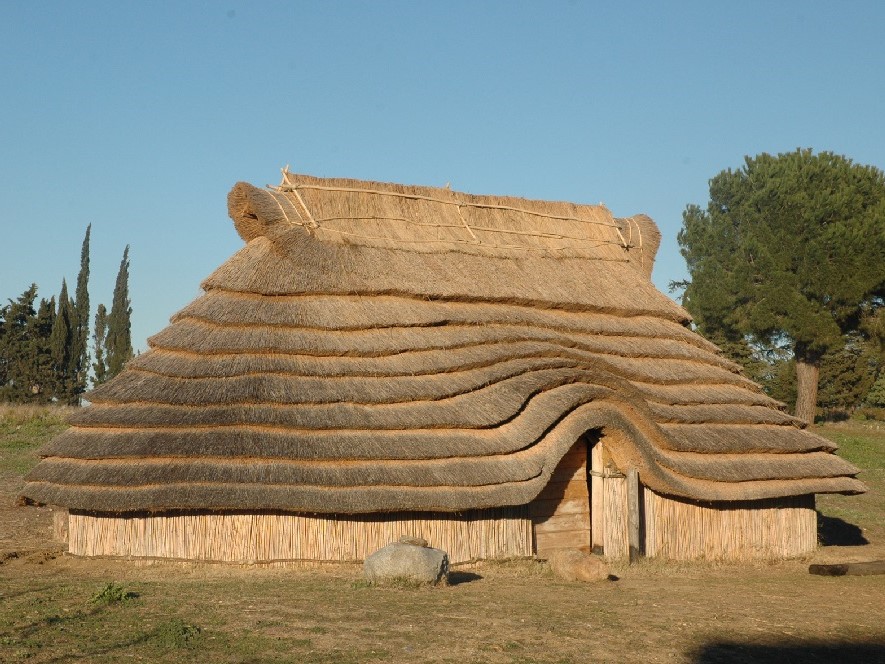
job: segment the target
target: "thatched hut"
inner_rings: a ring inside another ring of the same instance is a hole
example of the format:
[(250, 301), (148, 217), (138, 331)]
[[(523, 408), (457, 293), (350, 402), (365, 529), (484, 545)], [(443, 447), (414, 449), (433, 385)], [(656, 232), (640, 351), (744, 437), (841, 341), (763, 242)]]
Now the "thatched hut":
[(650, 275), (660, 233), (645, 215), (616, 220), (605, 207), (472, 195), (441, 189), (285, 174), (281, 186), (261, 189), (240, 182), (229, 194), (229, 211), (246, 245), (203, 282), (205, 293), (178, 313), (121, 375), (97, 389), (69, 428), (42, 449), (44, 458), (27, 478), (26, 499), (62, 507), (71, 554), (247, 562), (359, 560), (400, 534), (415, 534), (448, 551), (453, 561), (546, 554), (559, 547), (591, 546), (611, 557), (636, 553), (673, 558), (775, 558), (804, 555), (816, 547), (815, 493), (861, 493), (858, 469), (834, 455), (834, 444), (808, 431), (710, 344), (687, 328), (687, 313), (651, 285)]

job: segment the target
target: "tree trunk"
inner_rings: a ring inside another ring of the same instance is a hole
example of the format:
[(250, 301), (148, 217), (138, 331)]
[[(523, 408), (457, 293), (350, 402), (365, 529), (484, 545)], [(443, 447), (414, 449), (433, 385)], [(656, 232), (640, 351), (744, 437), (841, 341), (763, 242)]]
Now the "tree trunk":
[(795, 412), (795, 416), (808, 424), (813, 424), (816, 411), (821, 354), (812, 352), (797, 346), (795, 355), (796, 359), (797, 387), (797, 396)]

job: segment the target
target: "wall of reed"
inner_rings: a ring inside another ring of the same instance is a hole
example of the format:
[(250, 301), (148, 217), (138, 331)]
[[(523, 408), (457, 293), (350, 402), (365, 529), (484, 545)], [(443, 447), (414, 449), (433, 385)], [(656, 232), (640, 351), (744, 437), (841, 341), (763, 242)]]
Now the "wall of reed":
[(603, 517), (603, 549), (605, 557), (612, 558), (623, 558), (629, 555), (628, 523), (627, 516), (627, 486), (625, 477), (604, 477), (603, 490), (604, 495), (602, 511)]
[[(59, 510), (54, 515), (54, 533), (59, 540), (67, 536), (69, 553), (80, 556), (164, 559), (257, 564), (304, 561), (357, 562), (403, 535), (417, 535), (448, 552), (452, 563), (547, 554), (555, 548), (585, 546), (590, 542), (585, 508), (556, 519), (581, 519), (579, 526), (546, 532), (530, 506), (471, 511), (457, 514), (397, 513), (378, 515), (327, 516), (280, 513), (197, 513), (124, 516)], [(817, 546), (817, 520), (813, 495), (734, 503), (700, 503), (663, 496), (641, 487), (641, 540), (643, 556), (677, 560), (716, 560), (743, 561), (794, 558), (811, 554)], [(628, 557), (626, 480), (607, 476), (603, 485), (602, 524), (593, 524), (600, 529), (606, 558)], [(577, 501), (559, 495), (555, 512)], [(586, 505), (585, 488), (578, 501)]]
[(774, 499), (726, 503), (701, 503), (665, 497), (645, 488), (642, 493), (640, 506), (644, 511), (642, 539), (646, 556), (680, 560), (698, 559), (739, 561), (772, 560), (801, 557), (812, 553), (817, 545), (817, 520), (814, 495), (794, 496)]
[(371, 515), (327, 516), (284, 513), (194, 513), (159, 515), (113, 515), (98, 513), (71, 512), (68, 526), (68, 550), (73, 555), (170, 559), (248, 564), (288, 561), (318, 561), (357, 562), (403, 535), (421, 536), (432, 546), (446, 550), (452, 562), (532, 556), (532, 524), (525, 507), (508, 507), (454, 514), (398, 513)]

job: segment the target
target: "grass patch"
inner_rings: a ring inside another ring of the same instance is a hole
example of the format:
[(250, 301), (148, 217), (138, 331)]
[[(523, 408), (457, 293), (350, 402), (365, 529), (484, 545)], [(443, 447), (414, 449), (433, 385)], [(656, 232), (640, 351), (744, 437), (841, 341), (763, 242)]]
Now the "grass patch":
[(885, 423), (857, 421), (851, 421), (815, 427), (814, 431), (839, 445), (838, 455), (853, 463), (866, 471), (885, 469)]
[(198, 638), (202, 630), (197, 626), (186, 623), (179, 618), (174, 618), (159, 624), (153, 633), (152, 636), (160, 646), (167, 648), (196, 648)]
[(49, 406), (11, 405), (0, 405), (0, 474), (9, 475), (25, 475), (39, 460), (37, 449), (67, 427), (66, 418), (75, 410), (71, 407)]
[(868, 492), (858, 496), (822, 495), (817, 497), (817, 507), (822, 516), (821, 522), (845, 530), (856, 529), (855, 537), (847, 539), (856, 543), (885, 541), (885, 424), (879, 422), (851, 420), (815, 427), (814, 431), (839, 445), (838, 455), (859, 467), (862, 471), (857, 477), (867, 485)]

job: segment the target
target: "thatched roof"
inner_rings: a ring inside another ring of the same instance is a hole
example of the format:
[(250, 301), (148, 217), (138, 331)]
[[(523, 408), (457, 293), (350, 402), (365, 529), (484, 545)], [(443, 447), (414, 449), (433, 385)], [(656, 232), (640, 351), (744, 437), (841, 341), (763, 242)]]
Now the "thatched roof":
[(619, 467), (638, 466), (643, 483), (662, 493), (702, 500), (741, 500), (824, 492), (861, 492), (856, 468), (834, 455), (834, 444), (810, 432), (745, 377), (708, 342), (686, 328), (687, 313), (653, 287), (649, 277), (660, 234), (647, 216), (616, 219), (603, 207), (462, 194), (447, 190), (285, 174), (282, 186), (262, 190), (240, 182), (229, 195), (230, 213), (246, 245), (204, 281), (205, 294), (186, 307), (118, 377), (90, 394), (92, 405), (73, 417), (72, 426), (42, 449), (45, 458), (27, 478), (26, 497), (82, 510), (269, 509), (345, 513), (403, 510), (448, 511), (527, 503), (541, 491), (561, 457), (585, 430), (602, 427), (623, 430), (625, 443), (610, 450)]

